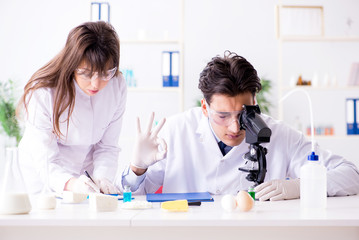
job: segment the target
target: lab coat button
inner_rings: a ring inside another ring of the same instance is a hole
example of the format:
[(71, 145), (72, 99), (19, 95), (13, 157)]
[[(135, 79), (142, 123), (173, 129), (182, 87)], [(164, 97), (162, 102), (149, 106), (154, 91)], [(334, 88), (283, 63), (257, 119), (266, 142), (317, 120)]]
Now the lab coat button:
[(219, 194), (220, 192), (220, 190), (216, 190), (216, 193)]

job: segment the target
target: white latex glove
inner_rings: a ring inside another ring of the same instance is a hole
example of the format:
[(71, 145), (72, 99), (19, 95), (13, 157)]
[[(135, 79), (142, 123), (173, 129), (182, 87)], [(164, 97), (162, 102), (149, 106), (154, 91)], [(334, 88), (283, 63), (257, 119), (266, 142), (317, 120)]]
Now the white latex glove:
[(94, 179), (94, 180), (99, 188), (101, 192), (101, 193), (108, 194), (118, 194), (120, 193), (116, 187), (115, 187), (111, 181), (106, 178), (101, 178), (99, 179)]
[(272, 201), (281, 200), (295, 199), (300, 197), (300, 179), (291, 179), (289, 180), (273, 180), (263, 183), (259, 185), (254, 188), (255, 193), (255, 197), (261, 201), (265, 201), (269, 199)]
[[(148, 167), (165, 158), (167, 151), (167, 145), (164, 139), (156, 137), (158, 133), (165, 123), (165, 119), (162, 119), (152, 131), (152, 126), (154, 118), (154, 113), (151, 113), (150, 120), (148, 124), (147, 130), (144, 132), (141, 131), (140, 121), (137, 116), (137, 137), (135, 146), (134, 151), (134, 157), (130, 164), (134, 166), (141, 169), (147, 169)], [(159, 145), (162, 148), (159, 151)]]
[(74, 184), (72, 191), (74, 192), (81, 193), (85, 193), (96, 192), (100, 193), (100, 189), (99, 188), (96, 184), (91, 181), (91, 179), (84, 175), (82, 175), (78, 178), (77, 178)]

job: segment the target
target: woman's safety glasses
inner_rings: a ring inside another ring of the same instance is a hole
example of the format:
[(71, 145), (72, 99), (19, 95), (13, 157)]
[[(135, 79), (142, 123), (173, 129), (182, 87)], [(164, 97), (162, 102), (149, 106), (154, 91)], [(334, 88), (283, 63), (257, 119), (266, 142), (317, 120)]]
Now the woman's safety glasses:
[(112, 79), (116, 73), (117, 69), (117, 67), (114, 68), (107, 71), (103, 74), (98, 74), (98, 72), (92, 72), (88, 69), (82, 68), (77, 68), (76, 70), (77, 74), (81, 76), (84, 80), (89, 81), (91, 81), (98, 78), (103, 81), (108, 81)]
[(224, 112), (219, 112), (214, 110), (210, 108), (208, 104), (206, 102), (206, 106), (209, 113), (209, 118), (215, 123), (222, 126), (229, 126), (235, 121), (239, 122), (238, 118), (242, 111)]

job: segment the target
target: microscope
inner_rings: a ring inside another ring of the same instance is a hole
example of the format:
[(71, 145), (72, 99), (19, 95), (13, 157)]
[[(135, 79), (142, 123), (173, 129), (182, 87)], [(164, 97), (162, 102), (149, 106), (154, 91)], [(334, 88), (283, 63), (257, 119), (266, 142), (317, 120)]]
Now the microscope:
[(237, 169), (244, 172), (248, 172), (246, 179), (249, 181), (254, 182), (254, 187), (262, 183), (263, 183), (266, 173), (266, 159), (267, 149), (261, 146), (260, 144), (270, 142), (271, 130), (266, 124), (260, 116), (261, 112), (258, 105), (244, 105), (243, 108), (244, 108), (238, 118), (240, 126), (240, 129), (246, 130), (246, 135), (245, 139), (246, 143), (250, 144), (249, 148), (249, 152), (244, 155), (244, 159), (253, 163), (251, 168), (239, 168)]

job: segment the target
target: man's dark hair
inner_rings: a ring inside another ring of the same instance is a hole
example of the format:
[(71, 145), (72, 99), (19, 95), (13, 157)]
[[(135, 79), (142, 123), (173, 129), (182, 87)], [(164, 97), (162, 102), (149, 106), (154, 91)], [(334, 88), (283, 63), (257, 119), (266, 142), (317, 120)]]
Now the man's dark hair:
[(210, 61), (201, 73), (198, 87), (202, 92), (206, 101), (210, 104), (212, 96), (215, 94), (219, 94), (226, 95), (231, 97), (248, 92), (250, 92), (254, 95), (259, 92), (262, 88), (259, 77), (257, 76), (257, 72), (251, 64), (244, 58), (230, 51), (225, 51), (224, 57), (216, 56)]

